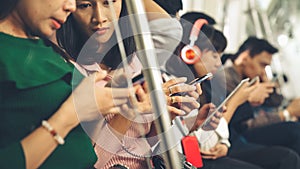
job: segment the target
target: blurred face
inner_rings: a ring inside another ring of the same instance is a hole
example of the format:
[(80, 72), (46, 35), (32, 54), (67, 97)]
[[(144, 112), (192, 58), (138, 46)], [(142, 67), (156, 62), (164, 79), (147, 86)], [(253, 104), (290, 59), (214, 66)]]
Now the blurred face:
[(243, 62), (243, 75), (250, 78), (254, 78), (256, 76), (263, 76), (265, 73), (265, 68), (266, 66), (271, 64), (272, 58), (272, 54), (264, 51), (259, 54), (254, 56), (254, 57), (247, 56), (247, 57)]
[(215, 74), (221, 65), (222, 65), (220, 57), (221, 55), (220, 53), (210, 50), (205, 50), (202, 52), (202, 56), (201, 58), (198, 62), (194, 64), (194, 68), (196, 72), (200, 77), (205, 75), (206, 74), (210, 72), (214, 74), (214, 72)]
[[(114, 31), (113, 20), (113, 15), (111, 12), (108, 1), (106, 0), (76, 0), (76, 3), (77, 9), (73, 14), (74, 18), (77, 22), (79, 27), (82, 31), (87, 37), (88, 38), (95, 33), (97, 41), (100, 43), (106, 43), (111, 37)], [(114, 14), (119, 19), (122, 5), (122, 0), (113, 0), (112, 3), (113, 3), (113, 7), (116, 13)]]
[(24, 30), (26, 36), (28, 32), (32, 35), (36, 36), (49, 37), (54, 34), (55, 31), (60, 28), (62, 24), (66, 21), (67, 17), (70, 13), (75, 11), (76, 7), (75, 0), (20, 0), (15, 9), (13, 13), (20, 27), (19, 28)]

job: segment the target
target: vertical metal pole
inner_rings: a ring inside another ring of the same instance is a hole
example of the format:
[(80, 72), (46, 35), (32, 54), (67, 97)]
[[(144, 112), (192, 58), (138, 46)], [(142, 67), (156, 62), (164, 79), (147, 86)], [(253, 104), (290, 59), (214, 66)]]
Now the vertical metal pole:
[(263, 27), (266, 33), (266, 37), (270, 42), (274, 42), (275, 41), (274, 38), (272, 29), (270, 24), (269, 19), (266, 12), (264, 11), (259, 13), (261, 13)]
[(225, 0), (225, 2), (223, 4), (223, 8), (222, 9), (223, 15), (220, 25), (222, 32), (224, 32), (225, 27), (227, 20), (226, 22), (226, 18), (228, 15), (228, 6), (229, 2), (228, 1), (230, 0)]
[[(137, 48), (137, 54), (142, 63), (143, 67), (143, 74), (148, 84), (149, 91), (152, 92), (150, 96), (153, 109), (156, 117), (160, 117), (155, 121), (156, 128), (158, 133), (162, 133), (168, 130), (171, 126), (170, 118), (167, 110), (165, 97), (162, 88), (162, 84), (160, 79), (156, 79), (153, 77), (162, 77), (157, 63), (156, 56), (152, 39), (149, 27), (148, 22), (144, 8), (143, 0), (125, 0), (130, 16), (130, 20), (135, 37), (135, 41)], [(172, 169), (180, 168), (180, 161), (178, 157), (178, 154), (174, 148), (171, 150), (166, 152), (166, 156), (163, 156), (167, 168)], [(167, 144), (171, 143), (173, 138), (174, 138), (173, 134), (169, 135), (161, 134), (161, 146), (166, 147), (164, 148), (171, 147)]]
[(258, 12), (256, 8), (256, 5), (255, 0), (249, 0), (248, 3), (249, 1), (249, 6), (251, 14), (253, 20), (254, 28), (255, 26), (256, 35), (258, 38), (262, 38), (264, 37), (261, 26), (259, 18)]

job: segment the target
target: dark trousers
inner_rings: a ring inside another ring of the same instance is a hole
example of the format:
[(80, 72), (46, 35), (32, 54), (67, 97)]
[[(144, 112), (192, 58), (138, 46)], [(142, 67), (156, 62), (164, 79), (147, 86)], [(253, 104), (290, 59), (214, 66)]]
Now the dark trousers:
[(262, 168), (253, 164), (248, 163), (244, 161), (243, 161), (228, 157), (224, 157), (214, 160), (209, 160), (203, 159), (203, 162), (204, 166), (200, 169), (262, 169)]
[(243, 161), (259, 166), (265, 169), (300, 169), (300, 158), (298, 154), (294, 151), (290, 149), (285, 147), (275, 146), (265, 146), (251, 143), (247, 143), (242, 140), (233, 143), (228, 156)]
[(300, 123), (298, 122), (283, 122), (281, 123), (274, 124), (267, 126), (261, 127), (245, 131), (241, 134), (246, 138), (247, 141), (254, 143), (271, 146), (270, 145), (274, 146), (275, 145), (287, 147), (294, 150), (295, 151), (300, 155)]

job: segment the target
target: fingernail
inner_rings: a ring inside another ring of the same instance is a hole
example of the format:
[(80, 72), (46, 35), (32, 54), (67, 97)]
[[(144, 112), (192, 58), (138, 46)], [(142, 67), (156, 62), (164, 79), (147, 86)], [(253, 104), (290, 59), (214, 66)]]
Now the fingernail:
[(183, 81), (186, 81), (188, 79), (185, 77), (180, 77), (179, 79)]
[(197, 102), (197, 108), (201, 107), (200, 106), (200, 103)]
[(180, 115), (186, 115), (186, 112), (182, 110), (180, 111)]

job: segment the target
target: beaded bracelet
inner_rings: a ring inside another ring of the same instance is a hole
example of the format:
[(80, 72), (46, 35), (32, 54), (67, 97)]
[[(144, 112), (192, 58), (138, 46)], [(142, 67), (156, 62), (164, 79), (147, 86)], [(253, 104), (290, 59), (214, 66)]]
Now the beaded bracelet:
[(53, 128), (46, 120), (43, 120), (42, 122), (42, 126), (50, 132), (50, 133), (58, 144), (62, 145), (66, 142), (64, 140)]

